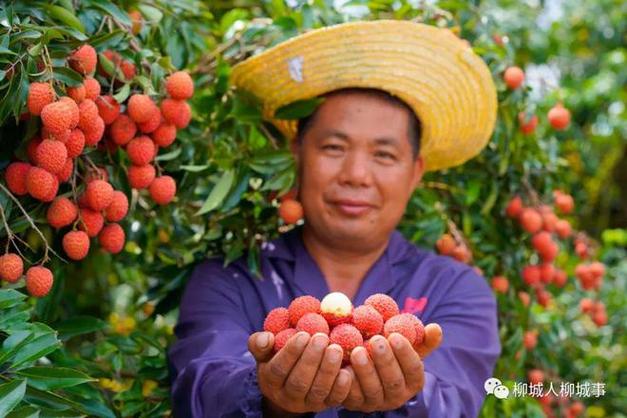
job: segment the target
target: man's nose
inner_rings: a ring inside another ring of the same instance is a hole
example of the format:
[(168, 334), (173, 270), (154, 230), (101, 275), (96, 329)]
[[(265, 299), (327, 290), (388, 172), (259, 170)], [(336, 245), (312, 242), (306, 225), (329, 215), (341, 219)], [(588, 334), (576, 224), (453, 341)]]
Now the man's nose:
[(348, 152), (343, 162), (339, 180), (343, 184), (349, 185), (355, 187), (369, 187), (372, 183), (372, 167), (367, 153), (362, 151), (355, 150)]

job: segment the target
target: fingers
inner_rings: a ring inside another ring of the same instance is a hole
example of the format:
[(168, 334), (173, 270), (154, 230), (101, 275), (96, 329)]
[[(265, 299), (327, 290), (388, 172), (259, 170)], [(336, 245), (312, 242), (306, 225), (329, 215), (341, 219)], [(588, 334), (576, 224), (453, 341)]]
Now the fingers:
[(260, 367), (261, 377), (266, 381), (269, 386), (275, 390), (281, 390), (292, 369), (297, 362), (309, 341), (309, 334), (305, 332), (299, 332), (288, 339), (286, 345), (280, 350), (266, 363), (262, 363)]
[(362, 346), (358, 346), (351, 351), (351, 364), (360, 386), (364, 399), (364, 407), (367, 409), (382, 404), (384, 399), (384, 391), (378, 374), (374, 364), (368, 355), (366, 348)]
[[(373, 356), (373, 361), (384, 391), (384, 397), (386, 402), (393, 404), (403, 399), (405, 395), (405, 376), (398, 362), (395, 354), (387, 339), (381, 336), (372, 337), (369, 343), (371, 345)], [(409, 350), (414, 351), (409, 341), (399, 334), (393, 333), (395, 343), (398, 341), (404, 346), (408, 346)], [(415, 357), (419, 356), (414, 352)]]
[(258, 332), (251, 334), (248, 340), (248, 349), (251, 353), (257, 362), (265, 362), (269, 360), (273, 355), (272, 350), (274, 343), (274, 335), (269, 332)]
[(325, 401), (326, 407), (335, 407), (340, 405), (346, 400), (351, 389), (352, 383), (352, 376), (350, 372), (341, 368), (335, 380), (331, 391)]
[(393, 333), (389, 338), (395, 356), (403, 374), (406, 388), (415, 393), (422, 389), (424, 382), (424, 365), (420, 357), (416, 352), (407, 339), (397, 333)]
[(284, 385), (284, 390), (287, 396), (291, 399), (305, 402), (304, 401), (310, 389), (316, 375), (329, 340), (327, 335), (320, 333), (316, 333), (311, 339), (296, 364), (292, 369)]
[[(315, 406), (319, 405), (324, 406), (326, 398), (329, 396), (336, 381), (340, 370), (343, 353), (341, 347), (336, 344), (331, 344), (325, 349), (322, 360), (310, 388), (305, 400), (309, 404)], [(350, 387), (346, 387), (347, 394)]]
[(423, 342), (417, 349), (418, 354), (424, 359), (427, 356), (440, 345), (443, 337), (443, 332), (440, 326), (436, 323), (431, 323), (425, 326), (425, 337)]
[(345, 371), (349, 373), (351, 382), (351, 386), (347, 396), (343, 403), (344, 407), (349, 410), (357, 410), (363, 405), (364, 401), (364, 396), (358, 379), (352, 367), (348, 366)]

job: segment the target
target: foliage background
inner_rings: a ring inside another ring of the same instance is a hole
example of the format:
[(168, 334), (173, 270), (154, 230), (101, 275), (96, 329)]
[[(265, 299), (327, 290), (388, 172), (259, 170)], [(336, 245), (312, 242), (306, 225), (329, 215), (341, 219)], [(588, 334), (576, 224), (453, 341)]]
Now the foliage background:
[[(95, 249), (83, 262), (68, 264), (52, 257), (55, 285), (49, 297), (39, 300), (24, 297), (22, 283), (0, 288), (0, 406), (0, 416), (12, 409), (11, 416), (167, 416), (170, 411), (165, 347), (172, 341), (180, 293), (193, 265), (208, 254), (223, 252), (229, 261), (244, 255), (255, 269), (255, 249), (261, 240), (271, 239), (284, 229), (277, 217), (275, 195), (287, 192), (294, 181), (293, 163), (284, 144), (272, 127), (262, 124), (255, 102), (228, 89), (229, 67), (246, 56), (309, 29), (355, 19), (411, 19), (448, 27), (468, 41), (490, 66), (499, 87), (499, 122), (491, 143), (479, 157), (461, 167), (427, 175), (410, 204), (400, 230), (416, 244), (430, 249), (451, 224), (464, 236), (473, 252), (473, 261), (488, 278), (500, 273), (510, 277), (510, 292), (498, 296), (503, 354), (493, 374), (510, 383), (526, 380), (527, 369), (542, 368), (550, 381), (605, 381), (606, 396), (584, 399), (588, 416), (625, 416), (625, 278), (627, 274), (627, 159), (625, 109), (625, 2), (610, 0), (579, 2), (458, 1), (420, 2), (381, 0), (344, 2), (285, 0), (161, 1), (55, 0), (46, 2), (9, 2), (0, 9), (0, 69), (16, 64), (12, 79), (0, 70), (0, 170), (10, 162), (14, 149), (21, 156), (31, 127), (16, 123), (24, 105), (28, 82), (51, 76), (37, 71), (37, 60), (45, 46), (52, 54), (56, 77), (72, 78), (63, 60), (69, 51), (87, 41), (99, 50), (114, 49), (141, 66), (144, 79), (136, 78), (130, 87), (140, 90), (151, 84), (157, 89), (166, 72), (185, 68), (195, 76), (194, 123), (181, 133), (169, 152), (158, 156), (162, 165), (177, 181), (178, 192), (174, 204), (158, 208), (126, 184), (123, 156), (108, 159), (96, 152), (89, 156), (107, 167), (114, 185), (131, 196), (132, 212), (123, 222), (128, 239), (124, 252), (113, 257)], [(572, 274), (577, 261), (571, 240), (562, 241), (557, 264), (569, 272), (569, 282), (563, 290), (554, 290), (554, 302), (547, 310), (536, 303), (524, 309), (515, 292), (524, 288), (519, 270), (533, 258), (528, 235), (504, 215), (504, 207), (514, 193), (535, 194), (548, 203), (554, 187), (573, 193), (577, 203), (576, 215), (569, 218), (575, 228), (589, 233), (599, 243), (596, 256), (609, 267), (599, 295), (582, 290)], [(538, 403), (532, 398), (498, 401), (488, 396), (481, 416), (543, 416)], [(8, 215), (9, 227), (33, 247), (32, 260), (39, 258), (45, 244), (7, 196), (0, 193), (0, 202)], [(607, 305), (609, 324), (599, 328), (578, 311), (580, 298), (596, 296)], [(574, 115), (570, 130), (555, 133), (548, 127), (545, 114), (560, 98)], [(45, 224), (45, 205), (25, 198), (21, 202), (53, 248), (59, 250), (59, 240)], [(526, 69), (529, 88), (511, 94), (500, 81), (503, 69), (514, 64)], [(525, 137), (517, 131), (516, 116), (520, 110), (536, 111), (541, 120), (535, 135)], [(537, 348), (528, 352), (522, 348), (522, 333), (529, 328), (541, 331)], [(133, 36), (126, 11), (137, 7), (144, 17), (142, 32)], [(494, 42), (494, 34), (504, 37), (503, 47)], [(1, 227), (0, 242), (6, 240), (6, 228)]]

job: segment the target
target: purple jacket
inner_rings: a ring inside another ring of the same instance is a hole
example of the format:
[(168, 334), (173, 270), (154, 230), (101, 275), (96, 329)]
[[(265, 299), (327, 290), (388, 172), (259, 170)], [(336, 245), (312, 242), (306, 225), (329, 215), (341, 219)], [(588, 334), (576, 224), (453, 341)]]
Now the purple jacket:
[[(224, 269), (221, 259), (206, 260), (196, 267), (187, 285), (180, 304), (180, 317), (174, 331), (178, 339), (168, 351), (172, 380), (173, 411), (176, 417), (261, 417), (261, 395), (256, 378), (256, 362), (246, 348), (249, 334), (262, 330), (265, 316), (271, 309), (281, 306), (287, 307), (293, 298), (306, 294), (322, 299), (330, 291), (320, 270), (302, 243), (300, 226), (262, 246), (262, 280), (254, 278), (249, 272), (243, 257)], [(403, 238), (399, 231), (394, 231), (385, 251), (369, 271), (352, 301), (354, 306), (360, 305), (373, 293), (385, 293), (394, 298), (404, 312), (414, 313), (426, 324), (436, 321), (443, 329), (443, 344), (425, 359), (425, 388), (399, 409), (368, 414), (347, 411), (341, 407), (328, 409), (308, 416), (319, 418), (344, 417), (477, 417), (485, 396), (484, 381), (491, 376), (501, 349), (497, 327), (497, 309), (495, 297), (485, 280), (470, 267), (455, 260), (417, 247)]]

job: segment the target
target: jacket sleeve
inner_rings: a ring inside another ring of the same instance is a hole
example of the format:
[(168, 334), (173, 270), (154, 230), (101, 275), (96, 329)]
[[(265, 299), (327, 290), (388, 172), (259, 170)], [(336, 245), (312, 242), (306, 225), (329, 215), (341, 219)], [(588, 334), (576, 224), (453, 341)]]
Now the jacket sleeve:
[(470, 269), (464, 269), (452, 282), (451, 286), (445, 290), (437, 305), (427, 319), (427, 323), (438, 323), (443, 331), (442, 344), (425, 359), (425, 383), (422, 391), (400, 408), (383, 414), (384, 418), (411, 417), (447, 418), (466, 417), (474, 417), (478, 415), (486, 395), (484, 387), (485, 380), (491, 377), (501, 350), (498, 332), (496, 300), (492, 291), (483, 278)]
[(174, 416), (179, 418), (224, 417), (262, 417), (261, 406), (262, 395), (257, 384), (255, 360), (247, 349), (248, 336), (254, 331), (245, 314), (245, 307), (240, 293), (228, 270), (223, 268), (219, 261), (204, 261), (195, 268), (182, 296), (178, 322), (174, 330), (177, 340), (167, 353), (172, 381), (171, 392)]

